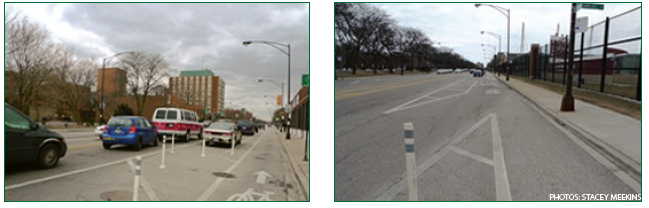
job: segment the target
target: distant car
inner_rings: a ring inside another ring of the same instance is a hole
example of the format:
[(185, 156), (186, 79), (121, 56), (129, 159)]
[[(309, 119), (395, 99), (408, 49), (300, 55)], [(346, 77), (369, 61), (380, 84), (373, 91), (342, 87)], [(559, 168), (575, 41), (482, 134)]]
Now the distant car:
[(482, 77), (483, 75), (483, 71), (480, 69), (475, 69), (473, 72), (473, 77)]
[(157, 128), (150, 123), (146, 118), (137, 116), (116, 116), (111, 118), (105, 127), (101, 135), (103, 147), (105, 149), (110, 149), (111, 146), (116, 144), (129, 145), (133, 146), (135, 150), (140, 150), (143, 144), (150, 144), (154, 146), (158, 146), (157, 133), (158, 133)]
[(258, 130), (259, 129), (265, 129), (266, 124), (262, 122), (255, 122), (255, 124)]
[(101, 139), (101, 135), (103, 132), (103, 128), (104, 130), (105, 125), (101, 125), (97, 127), (96, 126), (95, 132), (94, 130), (95, 135), (99, 136), (99, 139)]
[(230, 122), (216, 122), (211, 124), (203, 130), (203, 137), (210, 146), (214, 145), (218, 143), (230, 144), (234, 141), (237, 145), (241, 143), (242, 135), (241, 131), (238, 131), (235, 124)]
[(439, 74), (448, 74), (453, 73), (453, 70), (451, 69), (438, 69), (436, 73)]
[(254, 124), (250, 121), (241, 121), (237, 123), (237, 130), (241, 131), (242, 133), (243, 134), (252, 135), (256, 132), (256, 128)]
[(21, 163), (25, 162), (34, 163), (37, 167), (45, 169), (51, 168), (56, 166), (61, 158), (65, 156), (68, 148), (65, 140), (60, 134), (48, 130), (44, 127), (33, 121), (27, 116), (18, 110), (5, 103), (4, 117), (5, 123), (5, 163)]

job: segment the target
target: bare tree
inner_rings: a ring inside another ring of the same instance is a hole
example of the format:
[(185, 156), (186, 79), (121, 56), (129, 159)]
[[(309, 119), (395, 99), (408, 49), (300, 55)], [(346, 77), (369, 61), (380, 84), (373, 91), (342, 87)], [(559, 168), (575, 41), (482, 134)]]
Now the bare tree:
[(164, 78), (169, 76), (171, 70), (169, 64), (161, 54), (141, 52), (133, 52), (135, 53), (130, 53), (120, 60), (123, 69), (125, 69), (127, 73), (127, 92), (136, 99), (136, 114), (141, 116), (148, 96), (150, 93), (151, 95), (154, 88), (164, 84)]
[(77, 123), (81, 123), (84, 119), (81, 114), (81, 109), (89, 109), (92, 97), (91, 92), (92, 87), (95, 85), (96, 73), (96, 69), (99, 68), (97, 61), (94, 57), (88, 58), (77, 58), (75, 57), (73, 48), (63, 45), (58, 46), (63, 48), (54, 59), (55, 61), (52, 66), (54, 69), (53, 77), (51, 85), (54, 87), (60, 98), (62, 103), (68, 106)]
[[(9, 100), (12, 105), (25, 113), (29, 115), (29, 108), (36, 97), (37, 92), (52, 71), (51, 64), (52, 64), (51, 55), (58, 53), (58, 48), (54, 47), (49, 38), (49, 32), (42, 26), (29, 20), (28, 18), (15, 16), (13, 17), (9, 13), (10, 21), (5, 20), (5, 69), (14, 72), (16, 76), (14, 80), (18, 94), (15, 99)], [(4, 17), (7, 17), (7, 12)]]

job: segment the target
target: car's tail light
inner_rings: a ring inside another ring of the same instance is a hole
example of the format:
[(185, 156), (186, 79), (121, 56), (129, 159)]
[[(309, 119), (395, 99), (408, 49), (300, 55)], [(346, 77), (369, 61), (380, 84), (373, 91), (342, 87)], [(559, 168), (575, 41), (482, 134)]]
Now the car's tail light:
[(223, 133), (224, 136), (231, 136), (233, 134), (231, 133)]
[(107, 127), (106, 125), (103, 129), (103, 132), (108, 132)]
[(175, 129), (181, 129), (181, 124), (175, 124)]
[(129, 133), (132, 134), (136, 132), (136, 127), (135, 126), (131, 126)]

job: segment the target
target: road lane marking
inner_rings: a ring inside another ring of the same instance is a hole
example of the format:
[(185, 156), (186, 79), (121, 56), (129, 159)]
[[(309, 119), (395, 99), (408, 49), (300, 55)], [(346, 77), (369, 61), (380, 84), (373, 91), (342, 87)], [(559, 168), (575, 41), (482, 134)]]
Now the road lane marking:
[[(25, 182), (9, 186), (5, 186), (5, 191), (26, 186), (39, 183), (44, 182), (51, 180), (69, 176), (80, 173), (86, 172), (105, 167), (121, 163), (126, 161), (131, 160), (137, 156), (133, 156), (125, 159), (122, 159), (115, 161), (94, 166), (77, 170), (59, 174), (52, 176), (39, 179), (32, 180)], [(145, 157), (160, 154), (157, 150), (156, 152), (148, 153), (141, 156)], [(182, 146), (176, 148), (178, 149), (190, 147), (189, 144)]]
[(462, 149), (455, 147), (451, 147), (451, 151), (460, 155), (465, 156), (488, 165), (493, 166), (494, 166), (494, 162), (491, 160), (486, 158), (479, 155), (474, 154), (463, 149)]
[(464, 95), (471, 91), (471, 89), (475, 86), (477, 82), (475, 82), (466, 90), (464, 92), (451, 95), (422, 102), (411, 105), (409, 104), (411, 104), (428, 97), (432, 94), (436, 93), (456, 84), (464, 80), (459, 80), (455, 82), (445, 86), (439, 89), (423, 95), (419, 97), (409, 101), (389, 110), (386, 111), (382, 114), (388, 114), (403, 110), (404, 110), (428, 104), (439, 101), (445, 100), (456, 97)]
[[(372, 90), (366, 91), (342, 92), (339, 91), (335, 93), (335, 101), (351, 98), (381, 92), (395, 89), (425, 83), (447, 78), (451, 78), (449, 77), (434, 77), (430, 79), (427, 78), (420, 81), (419, 81), (408, 83), (401, 84), (401, 82), (398, 84), (393, 84), (381, 85), (375, 86), (379, 88), (377, 88)], [(364, 87), (370, 89), (375, 87), (373, 86)]]
[(497, 117), (495, 113), (491, 113), (492, 140), (493, 142), (493, 156), (495, 176), (496, 188), (496, 196), (498, 201), (512, 201), (511, 195), (504, 158), (504, 151), (502, 145), (502, 141), (497, 120)]
[[(141, 176), (140, 179), (141, 184), (140, 185), (142, 186), (150, 200), (151, 201), (160, 201), (155, 192), (150, 185), (144, 176)], [(130, 158), (127, 162), (131, 169), (131, 170), (135, 171), (135, 165)]]
[(101, 144), (90, 144), (92, 145), (76, 146), (72, 147), (71, 145), (68, 149), (69, 150), (83, 149), (87, 148), (96, 147), (101, 147)]
[[(451, 148), (456, 146), (463, 140), (467, 137), (479, 127), (483, 124), (488, 121), (491, 115), (487, 115), (480, 120), (468, 129), (456, 137), (447, 145), (429, 159), (417, 167), (417, 177), (421, 176), (425, 171), (429, 169), (451, 150)], [(376, 190), (380, 195), (376, 199), (376, 201), (390, 201), (398, 194), (407, 187), (407, 182), (405, 179), (405, 173), (403, 173), (398, 182), (389, 187), (383, 186)]]
[[(196, 201), (206, 201), (214, 192), (220, 185), (224, 180), (224, 178), (220, 177), (216, 179)], [(224, 172), (228, 173), (233, 171), (241, 162), (257, 145), (265, 136), (267, 133), (267, 131), (264, 131), (264, 135), (263, 135), (257, 139), (257, 140), (250, 149), (249, 149), (233, 164), (227, 169)]]

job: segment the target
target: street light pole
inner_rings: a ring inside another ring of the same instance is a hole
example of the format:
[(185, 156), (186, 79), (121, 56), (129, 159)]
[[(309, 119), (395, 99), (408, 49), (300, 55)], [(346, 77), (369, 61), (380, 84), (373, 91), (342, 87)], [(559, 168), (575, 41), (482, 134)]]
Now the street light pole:
[[(277, 49), (288, 56), (288, 82), (287, 91), (288, 95), (287, 102), (287, 107), (291, 108), (290, 107), (290, 44), (284, 44), (276, 42), (271, 41), (259, 40), (251, 40), (247, 41), (243, 41), (243, 45), (246, 46), (250, 45), (252, 43), (262, 43), (268, 45)], [(286, 139), (290, 139), (290, 123), (291, 113), (290, 110), (287, 114), (289, 125), (287, 125), (287, 130)], [(287, 51), (286, 51), (279, 47), (280, 46), (287, 47)]]
[(497, 34), (487, 31), (481, 31), (481, 34), (484, 34), (485, 32), (495, 37), (496, 39), (497, 37), (499, 41), (498, 52), (501, 52), (501, 35)]
[(572, 94), (572, 77), (574, 58), (574, 49), (575, 41), (574, 43), (575, 35), (575, 21), (576, 17), (577, 3), (572, 3), (571, 12), (570, 40), (568, 50), (568, 56), (569, 64), (567, 74), (568, 72), (566, 95), (562, 99), (561, 107), (561, 111), (568, 112), (574, 112), (574, 98)]
[(104, 89), (105, 75), (105, 71), (107, 62), (109, 62), (114, 58), (120, 55), (128, 53), (134, 53), (131, 51), (126, 51), (128, 52), (123, 52), (117, 53), (108, 57), (104, 58), (102, 64), (102, 82), (101, 87), (100, 106), (100, 119), (99, 123), (102, 124), (104, 123), (103, 115), (104, 113)]
[(509, 58), (510, 52), (509, 54), (510, 48), (510, 9), (508, 9), (493, 5), (476, 3), (475, 6), (476, 8), (480, 6), (487, 6), (491, 7), (495, 9), (507, 17), (507, 54), (506, 59), (507, 69), (507, 73), (506, 80), (509, 81), (509, 76), (511, 72), (511, 70), (509, 66)]
[(263, 80), (265, 79), (259, 79), (258, 82), (260, 83), (264, 81), (268, 81), (280, 87), (280, 94), (282, 95), (282, 99), (281, 103), (283, 103), (284, 95), (283, 91), (284, 87), (284, 83), (282, 82), (278, 82), (274, 80), (268, 80), (270, 79)]

